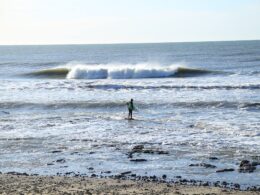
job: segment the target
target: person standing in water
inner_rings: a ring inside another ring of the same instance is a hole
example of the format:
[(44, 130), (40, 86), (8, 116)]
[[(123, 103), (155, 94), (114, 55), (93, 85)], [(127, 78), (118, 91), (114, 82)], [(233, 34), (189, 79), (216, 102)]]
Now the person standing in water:
[(133, 99), (132, 98), (130, 102), (127, 102), (128, 109), (129, 113), (128, 115), (128, 119), (133, 120), (132, 113), (134, 109)]

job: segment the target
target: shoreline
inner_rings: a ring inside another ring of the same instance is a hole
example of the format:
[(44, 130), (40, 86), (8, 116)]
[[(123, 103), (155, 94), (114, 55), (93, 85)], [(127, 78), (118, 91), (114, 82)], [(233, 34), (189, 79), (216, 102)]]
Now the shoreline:
[(134, 180), (121, 174), (121, 177), (107, 177), (101, 178), (97, 176), (88, 177), (79, 175), (77, 176), (67, 176), (63, 175), (59, 176), (51, 176), (29, 175), (25, 173), (9, 172), (11, 173), (6, 173), (0, 174), (0, 193), (5, 194), (232, 194), (243, 194), (254, 195), (259, 194), (260, 188), (242, 190), (239, 188), (236, 189), (223, 186), (215, 186), (209, 185), (201, 184), (199, 185), (186, 182), (168, 182), (163, 179), (165, 178), (156, 178), (148, 180), (142, 177)]

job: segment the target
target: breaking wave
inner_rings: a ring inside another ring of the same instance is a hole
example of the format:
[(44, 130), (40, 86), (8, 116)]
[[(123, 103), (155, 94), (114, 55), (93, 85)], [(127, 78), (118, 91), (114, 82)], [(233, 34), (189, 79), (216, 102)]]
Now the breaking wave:
[(84, 79), (126, 79), (149, 78), (157, 78), (180, 77), (186, 77), (197, 76), (206, 74), (210, 74), (219, 73), (216, 71), (214, 71), (199, 69), (176, 65), (167, 66), (146, 64), (126, 64), (122, 65), (110, 64), (85, 65), (81, 64), (73, 65), (67, 64), (69, 65), (39, 71), (31, 73), (28, 75), (37, 76), (51, 78)]

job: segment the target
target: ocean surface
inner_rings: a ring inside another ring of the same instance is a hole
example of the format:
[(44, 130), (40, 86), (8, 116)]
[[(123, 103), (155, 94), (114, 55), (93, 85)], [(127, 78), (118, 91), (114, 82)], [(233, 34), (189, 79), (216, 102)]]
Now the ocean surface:
[[(239, 183), (243, 186), (260, 185), (260, 166), (252, 173), (238, 173), (239, 161), (246, 159), (251, 161), (260, 160), (260, 41), (234, 41), (227, 42), (177, 43), (143, 44), (83, 45), (23, 46), (0, 46), (0, 172), (14, 171), (45, 175), (54, 175), (58, 173), (74, 172), (89, 175), (109, 171), (114, 175), (128, 170), (138, 175), (152, 175), (161, 176), (166, 173), (168, 180), (177, 177), (207, 181), (223, 181)], [(133, 154), (133, 159), (146, 159), (146, 162), (131, 162), (127, 155), (133, 147), (140, 144), (149, 149), (164, 151), (169, 154)], [(137, 109), (134, 113), (135, 120), (129, 121), (125, 119), (128, 113), (126, 103), (132, 98)], [(218, 167), (210, 168), (188, 166), (197, 163), (208, 163)], [(216, 169), (235, 168), (234, 172), (216, 173)], [(218, 160), (209, 159), (216, 156)]]

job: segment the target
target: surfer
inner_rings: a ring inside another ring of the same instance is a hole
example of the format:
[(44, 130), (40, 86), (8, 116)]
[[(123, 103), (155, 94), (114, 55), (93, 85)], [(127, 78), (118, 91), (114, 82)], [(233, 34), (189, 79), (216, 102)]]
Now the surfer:
[(129, 120), (133, 120), (132, 115), (132, 113), (134, 109), (133, 99), (132, 98), (130, 102), (127, 102), (128, 110), (129, 111), (128, 118)]

